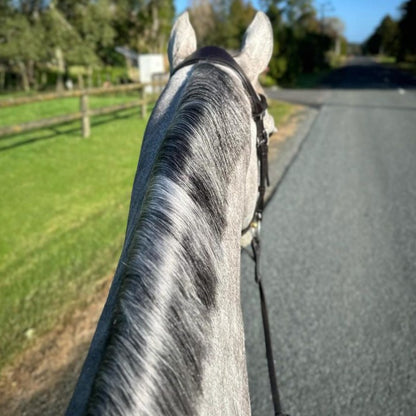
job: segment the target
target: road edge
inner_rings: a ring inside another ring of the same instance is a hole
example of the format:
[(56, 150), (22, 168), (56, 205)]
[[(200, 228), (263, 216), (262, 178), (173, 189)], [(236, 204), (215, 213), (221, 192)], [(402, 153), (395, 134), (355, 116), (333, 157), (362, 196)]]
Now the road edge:
[[(269, 159), (269, 168), (270, 186), (267, 188), (265, 197), (266, 203), (266, 207), (271, 198), (275, 195), (280, 185), (291, 166), (297, 157), (320, 111), (306, 106), (296, 117), (296, 121), (297, 127), (293, 135), (289, 136), (282, 142), (275, 145), (276, 151), (276, 157)], [(274, 146), (272, 142), (270, 146)]]

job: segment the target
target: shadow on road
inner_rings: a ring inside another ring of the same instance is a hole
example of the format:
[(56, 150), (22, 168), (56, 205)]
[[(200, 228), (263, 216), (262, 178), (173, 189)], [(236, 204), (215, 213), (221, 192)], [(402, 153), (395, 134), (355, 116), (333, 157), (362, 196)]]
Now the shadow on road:
[(409, 74), (401, 71), (397, 69), (384, 66), (373, 61), (369, 58), (356, 58), (343, 67), (333, 71), (322, 81), (321, 88), (352, 89), (395, 89), (399, 88), (408, 89), (416, 89), (416, 78)]
[[(319, 110), (323, 105), (332, 106), (340, 106), (349, 107), (348, 101), (343, 100), (339, 100), (339, 94), (336, 94), (337, 91), (353, 93), (365, 90), (377, 92), (378, 91), (397, 91), (401, 96), (408, 91), (416, 91), (416, 78), (397, 69), (384, 66), (375, 62), (369, 58), (362, 57), (352, 59), (343, 67), (333, 71), (324, 78), (317, 87), (311, 88), (278, 89), (278, 88), (268, 90), (268, 95), (272, 98), (317, 109)], [(413, 102), (406, 100), (400, 103), (383, 100), (384, 102), (375, 97), (357, 105), (355, 104), (351, 107), (358, 108), (380, 108), (398, 111), (416, 111)]]

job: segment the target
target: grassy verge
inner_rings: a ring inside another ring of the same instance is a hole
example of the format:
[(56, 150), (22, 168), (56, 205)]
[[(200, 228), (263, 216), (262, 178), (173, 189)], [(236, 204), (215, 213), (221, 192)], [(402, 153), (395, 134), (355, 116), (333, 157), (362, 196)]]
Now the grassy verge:
[[(0, 367), (33, 338), (50, 329), (64, 312), (92, 289), (94, 283), (113, 269), (121, 248), (127, 216), (131, 186), (146, 122), (135, 115), (124, 118), (120, 115), (109, 123), (105, 123), (109, 118), (94, 118), (91, 139), (85, 140), (80, 138), (79, 123), (68, 124), (53, 130), (43, 130), (0, 140), (0, 181), (2, 191), (0, 197), (0, 222), (2, 230), (0, 237), (0, 356)], [(2, 123), (18, 122), (40, 110), (34, 105), (35, 109), (24, 109), (13, 114), (4, 111), (0, 112)], [(63, 103), (60, 109), (59, 102), (54, 102), (53, 111), (66, 112), (68, 103)]]
[(395, 57), (379, 55), (380, 56), (375, 57), (376, 62), (377, 62), (391, 68), (395, 68), (405, 72), (407, 72), (413, 75), (414, 76), (416, 76), (416, 62), (397, 62)]
[[(15, 124), (72, 113), (79, 111), (80, 107), (80, 99), (76, 97), (33, 103), (12, 107), (2, 108), (0, 111), (0, 127)], [(140, 98), (137, 92), (129, 94), (123, 93), (119, 94), (92, 96), (89, 97), (89, 105), (91, 109), (109, 106), (129, 102)]]
[[(113, 271), (123, 243), (132, 183), (146, 122), (131, 113), (93, 119), (92, 132), (90, 139), (81, 139), (79, 123), (23, 134), (0, 140), (0, 222), (2, 231), (0, 238), (0, 368), (39, 336), (54, 327), (61, 317), (78, 306), (94, 288), (94, 284)], [(70, 99), (15, 108), (0, 110), (0, 123), (8, 124), (70, 111)], [(270, 111), (279, 125), (290, 116), (293, 106), (272, 100)], [(102, 100), (94, 105), (105, 105)]]
[(400, 62), (398, 63), (389, 63), (385, 64), (385, 65), (396, 68), (404, 72), (406, 72), (414, 76), (416, 76), (416, 63), (410, 62)]
[(396, 58), (394, 57), (382, 55), (379, 55), (375, 57), (375, 61), (381, 64), (392, 64), (396, 63)]
[(396, 67), (401, 70), (404, 71), (411, 73), (414, 76), (416, 76), (416, 62), (403, 62), (395, 64)]
[(269, 113), (273, 116), (276, 126), (278, 127), (285, 123), (298, 109), (298, 106), (291, 104), (282, 101), (269, 99), (268, 101), (269, 105), (269, 110), (268, 108)]

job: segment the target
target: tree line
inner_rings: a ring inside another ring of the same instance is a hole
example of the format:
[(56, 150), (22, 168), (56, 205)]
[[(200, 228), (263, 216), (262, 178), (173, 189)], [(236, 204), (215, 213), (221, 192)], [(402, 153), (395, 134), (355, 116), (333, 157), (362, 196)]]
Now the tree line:
[(64, 79), (69, 77), (69, 68), (76, 66), (82, 68), (81, 74), (91, 75), (93, 70), (105, 66), (115, 67), (124, 65), (124, 58), (114, 50), (116, 46), (125, 46), (143, 53), (165, 51), (166, 46), (175, 12), (172, 0), (120, 0), (116, 1), (104, 0), (0, 0), (0, 75), (0, 89), (4, 89), (8, 83), (19, 82), (23, 90), (46, 88), (52, 81), (56, 81), (57, 89), (63, 88)]
[[(81, 84), (101, 68), (122, 68), (126, 66), (123, 56), (115, 51), (116, 46), (124, 46), (141, 53), (165, 53), (170, 31), (175, 15), (174, 0), (0, 0), (0, 90), (14, 86), (27, 91), (31, 89), (39, 90), (55, 85), (57, 89), (63, 88), (65, 80), (74, 76), (73, 68), (79, 68), (77, 81)], [(271, 20), (274, 33), (274, 49), (267, 80), (271, 83), (293, 83), (302, 72), (312, 72), (327, 67), (330, 62), (346, 50), (346, 41), (343, 35), (343, 24), (339, 19), (320, 16), (310, 0), (263, 0), (262, 7)], [(200, 46), (211, 44), (219, 45), (231, 50), (238, 49), (244, 32), (254, 16), (255, 10), (250, 0), (192, 0), (189, 9)]]
[(401, 12), (401, 16), (397, 21), (388, 15), (383, 18), (374, 32), (363, 44), (363, 51), (368, 54), (377, 54), (386, 55), (394, 57), (399, 61), (416, 62), (416, 0), (410, 0), (403, 3), (400, 8)]
[[(309, 73), (326, 68), (341, 55), (346, 53), (347, 42), (343, 34), (344, 26), (341, 20), (335, 17), (320, 18), (311, 0), (262, 0), (262, 8), (271, 20), (274, 38), (274, 48), (267, 79), (271, 83), (293, 84), (301, 73)], [(238, 49), (241, 42), (242, 35), (254, 16), (255, 11), (251, 3), (240, 0), (193, 0), (190, 9), (191, 20), (195, 22), (194, 26), (196, 30), (198, 40), (200, 45), (216, 44), (231, 49)]]

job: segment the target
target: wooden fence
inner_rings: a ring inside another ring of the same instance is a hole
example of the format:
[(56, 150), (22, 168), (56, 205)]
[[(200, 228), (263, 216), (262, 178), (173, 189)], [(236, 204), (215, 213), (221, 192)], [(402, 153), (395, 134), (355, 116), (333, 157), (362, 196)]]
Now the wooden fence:
[[(7, 136), (41, 128), (45, 128), (77, 120), (81, 120), (82, 137), (87, 138), (90, 134), (90, 118), (94, 116), (107, 114), (136, 107), (141, 107), (141, 117), (146, 117), (147, 106), (151, 101), (151, 97), (145, 94), (145, 86), (150, 85), (161, 88), (162, 83), (152, 83), (150, 84), (132, 84), (82, 90), (68, 91), (60, 93), (50, 93), (33, 96), (20, 97), (0, 100), (0, 109), (20, 105), (64, 98), (76, 97), (80, 97), (80, 111), (74, 113), (33, 121), (2, 127), (0, 127), (0, 137)], [(89, 109), (89, 96), (115, 93), (129, 91), (136, 91), (140, 92), (140, 99), (131, 101), (127, 103), (114, 105), (95, 109)]]

